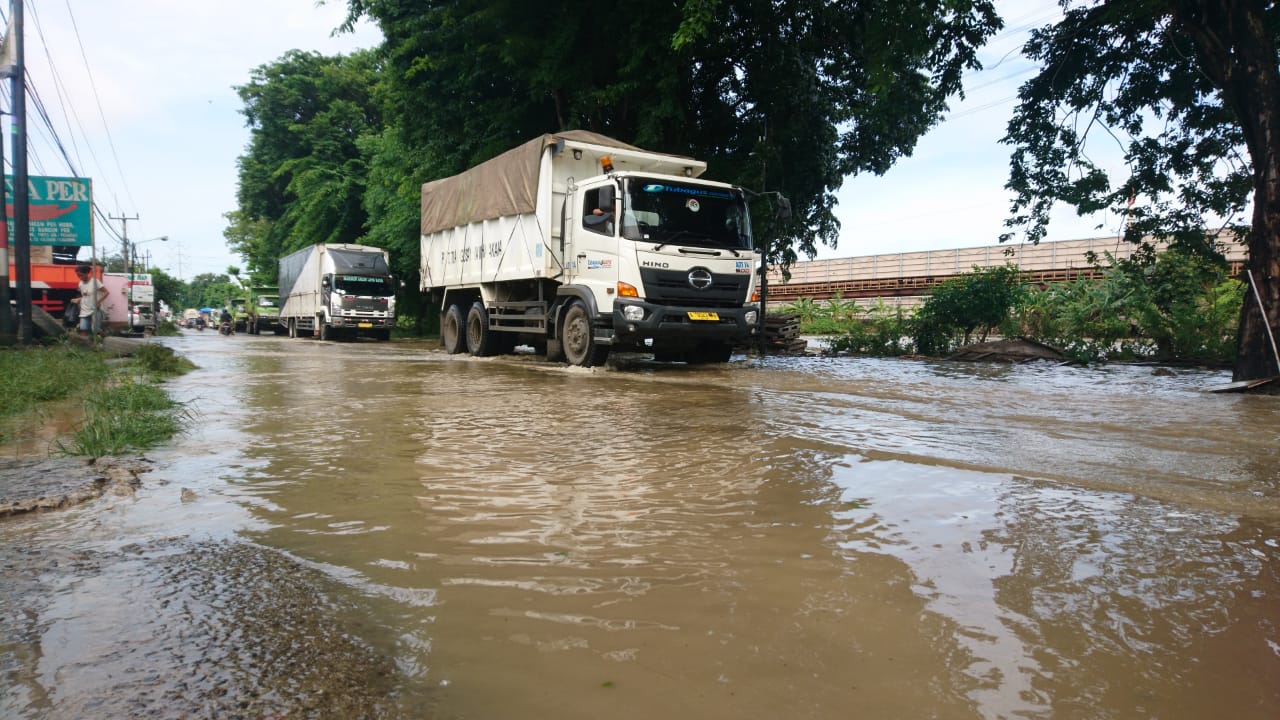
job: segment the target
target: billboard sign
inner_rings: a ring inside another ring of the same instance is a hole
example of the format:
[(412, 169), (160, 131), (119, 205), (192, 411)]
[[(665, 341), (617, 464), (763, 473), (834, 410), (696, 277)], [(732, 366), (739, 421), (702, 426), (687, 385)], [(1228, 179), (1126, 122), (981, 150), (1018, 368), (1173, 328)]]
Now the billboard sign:
[(154, 301), (154, 287), (152, 283), (152, 276), (148, 273), (133, 273), (129, 284), (131, 302), (140, 303), (150, 303)]
[[(87, 178), (32, 176), (28, 178), (30, 245), (35, 246), (91, 246), (93, 226), (91, 191), (91, 180)], [(11, 175), (5, 175), (6, 229), (9, 238), (13, 238), (13, 216), (14, 208), (13, 179)]]

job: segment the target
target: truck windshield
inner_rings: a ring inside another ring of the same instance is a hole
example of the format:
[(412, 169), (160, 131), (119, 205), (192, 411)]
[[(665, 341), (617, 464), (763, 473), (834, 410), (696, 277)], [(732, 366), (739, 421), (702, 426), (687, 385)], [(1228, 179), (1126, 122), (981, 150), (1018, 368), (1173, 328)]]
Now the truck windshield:
[(395, 292), (394, 284), (391, 278), (383, 276), (335, 275), (335, 288), (342, 294), (385, 297), (393, 296)]
[(660, 243), (750, 251), (753, 247), (748, 210), (741, 192), (719, 187), (638, 177), (629, 177), (624, 194), (621, 233), (627, 239)]

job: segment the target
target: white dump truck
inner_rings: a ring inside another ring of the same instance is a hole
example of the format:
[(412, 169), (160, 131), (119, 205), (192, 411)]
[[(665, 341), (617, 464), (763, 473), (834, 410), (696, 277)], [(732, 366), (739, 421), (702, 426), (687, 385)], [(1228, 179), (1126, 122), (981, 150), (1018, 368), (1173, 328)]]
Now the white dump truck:
[(354, 244), (317, 244), (288, 255), (279, 261), (279, 296), (281, 304), (279, 322), (290, 337), (311, 336), (323, 339), (353, 338), (363, 336), (386, 341), (395, 325), (395, 294), (398, 284), (390, 271), (388, 254), (384, 249)]
[(746, 190), (727, 184), (697, 179), (707, 166), (696, 159), (646, 151), (595, 133), (570, 131), (545, 135), (454, 176), (427, 183), (421, 189), (421, 287), (441, 309), (441, 340), (446, 352), (482, 356), (509, 352), (519, 345), (529, 345), (552, 360), (582, 366), (601, 365), (612, 350), (649, 353), (660, 361), (725, 362), (757, 332), (759, 254), (754, 251)]

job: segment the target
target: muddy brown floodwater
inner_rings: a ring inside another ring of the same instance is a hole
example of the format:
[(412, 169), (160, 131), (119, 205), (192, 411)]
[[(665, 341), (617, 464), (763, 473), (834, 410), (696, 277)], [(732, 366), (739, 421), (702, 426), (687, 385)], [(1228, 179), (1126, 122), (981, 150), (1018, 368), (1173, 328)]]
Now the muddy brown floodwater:
[(6, 588), (0, 594), (0, 716), (8, 718), (158, 717), (663, 718), (1276, 718), (1280, 709), (1280, 398), (1204, 393), (1229, 377), (1206, 370), (1156, 376), (1149, 367), (1083, 368), (817, 358), (738, 359), (723, 368), (638, 364), (591, 370), (544, 365), (529, 358), (478, 359), (444, 355), (427, 343), (339, 343), (191, 333), (166, 341), (201, 367), (170, 385), (198, 414), (197, 430), (148, 456), (154, 466), (133, 496), (107, 496), (75, 508), (0, 522)]

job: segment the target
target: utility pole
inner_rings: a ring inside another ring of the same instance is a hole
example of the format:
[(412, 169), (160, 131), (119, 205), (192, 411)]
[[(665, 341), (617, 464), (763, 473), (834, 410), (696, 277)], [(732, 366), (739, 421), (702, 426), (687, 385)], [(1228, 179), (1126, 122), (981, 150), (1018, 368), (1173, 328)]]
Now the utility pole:
[(12, 126), (14, 213), (14, 248), (15, 278), (17, 285), (17, 306), (20, 343), (29, 344), (34, 342), (32, 311), (30, 260), (28, 157), (26, 122), (25, 76), (25, 52), (23, 38), (24, 16), (24, 0), (14, 0), (11, 11), (13, 32), (11, 38), (6, 38), (7, 44), (12, 44), (14, 50), (15, 66), (11, 81), (12, 112), (14, 120)]
[[(5, 202), (0, 202), (0, 346), (13, 346), (17, 340), (17, 325), (11, 308), (10, 277), (9, 269), (10, 263), (8, 221), (8, 213), (6, 207), (8, 190), (6, 186), (5, 191), (6, 195)], [(3, 165), (4, 147), (2, 127), (0, 124), (0, 169)], [(0, 73), (12, 72), (12, 68), (5, 66)]]
[(109, 219), (121, 221), (122, 227), (122, 239), (124, 262), (125, 265), (124, 270), (127, 275), (126, 288), (126, 306), (130, 306), (132, 299), (132, 293), (133, 277), (132, 262), (130, 242), (128, 238), (127, 225), (128, 221), (133, 220), (138, 220), (139, 216), (135, 213), (135, 215), (131, 217), (125, 215), (117, 216), (108, 216)]

